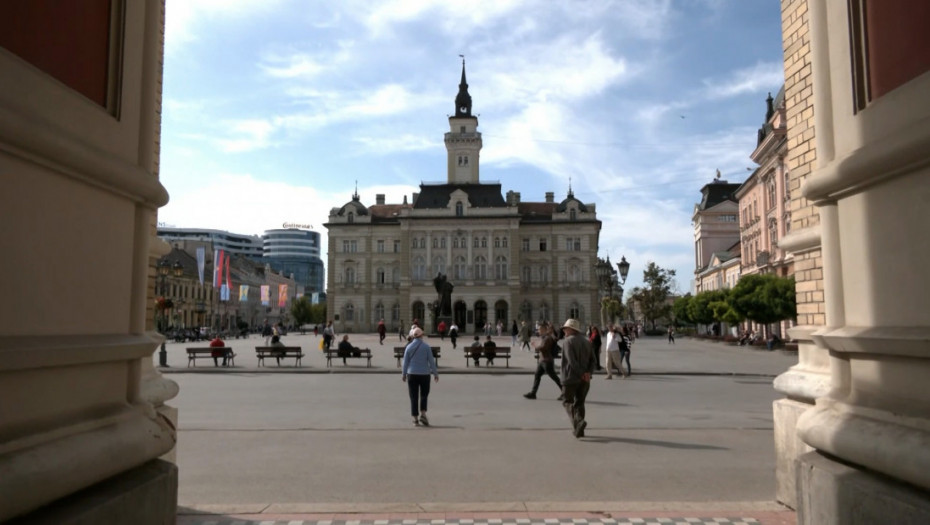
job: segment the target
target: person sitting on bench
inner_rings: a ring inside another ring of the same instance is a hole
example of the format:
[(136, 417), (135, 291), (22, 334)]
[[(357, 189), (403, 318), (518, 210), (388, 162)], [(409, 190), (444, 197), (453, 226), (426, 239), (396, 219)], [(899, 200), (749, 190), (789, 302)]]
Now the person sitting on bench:
[[(270, 347), (284, 348), (285, 346), (280, 340), (280, 336), (274, 335), (271, 339)], [(278, 365), (280, 365), (280, 360), (285, 354), (284, 350), (273, 350), (273, 354), (275, 358)]]
[(342, 339), (337, 348), (337, 356), (342, 358), (344, 364), (347, 364), (346, 358), (350, 356), (356, 356), (356, 357), (361, 355), (361, 350), (351, 345), (348, 340), (349, 338), (348, 334), (344, 334)]
[(211, 355), (214, 361), (215, 366), (219, 367), (218, 358), (222, 357), (222, 366), (227, 366), (227, 353), (224, 347), (226, 346), (224, 341), (218, 335), (210, 342), (209, 346), (212, 348)]
[(474, 361), (476, 367), (480, 366), (480, 362), (481, 350), (482, 346), (478, 335), (475, 335), (473, 343), (470, 346), (470, 354)]
[(486, 340), (484, 344), (484, 355), (487, 360), (487, 365), (492, 365), (494, 358), (496, 355), (496, 343), (492, 340), (492, 336), (488, 335)]

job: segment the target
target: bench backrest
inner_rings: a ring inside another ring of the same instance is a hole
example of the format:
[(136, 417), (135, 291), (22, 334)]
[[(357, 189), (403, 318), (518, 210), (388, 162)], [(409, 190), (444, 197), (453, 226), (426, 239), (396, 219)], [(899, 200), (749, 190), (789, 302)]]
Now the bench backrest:
[(301, 347), (288, 346), (280, 347), (262, 347), (258, 346), (255, 347), (256, 351), (301, 351)]
[(186, 348), (187, 353), (191, 354), (200, 353), (211, 353), (215, 350), (221, 350), (230, 351), (233, 349), (229, 347), (195, 347), (193, 348)]

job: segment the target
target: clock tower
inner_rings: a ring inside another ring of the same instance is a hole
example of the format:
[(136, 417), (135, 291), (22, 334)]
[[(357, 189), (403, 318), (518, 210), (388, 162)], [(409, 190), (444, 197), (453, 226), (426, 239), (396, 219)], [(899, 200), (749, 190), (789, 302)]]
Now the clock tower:
[(445, 134), (444, 141), (447, 149), (448, 161), (447, 165), (448, 183), (453, 184), (479, 184), (479, 152), (482, 146), (481, 133), (477, 132), (478, 119), (472, 115), (472, 101), (468, 91), (468, 85), (466, 81), (465, 62), (463, 57), (461, 80), (458, 93), (455, 100), (455, 114), (449, 117), (450, 131)]

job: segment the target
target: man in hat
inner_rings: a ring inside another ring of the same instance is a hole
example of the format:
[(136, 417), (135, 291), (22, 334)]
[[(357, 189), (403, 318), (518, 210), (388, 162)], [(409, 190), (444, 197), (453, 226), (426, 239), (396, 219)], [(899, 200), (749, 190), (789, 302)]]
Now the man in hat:
[(583, 336), (580, 323), (574, 319), (568, 319), (562, 327), (565, 335), (562, 345), (561, 378), (564, 398), (563, 404), (572, 422), (574, 437), (579, 438), (584, 437), (584, 431), (586, 427), (584, 402), (590, 387), (590, 383), (596, 364), (596, 358), (590, 342)]

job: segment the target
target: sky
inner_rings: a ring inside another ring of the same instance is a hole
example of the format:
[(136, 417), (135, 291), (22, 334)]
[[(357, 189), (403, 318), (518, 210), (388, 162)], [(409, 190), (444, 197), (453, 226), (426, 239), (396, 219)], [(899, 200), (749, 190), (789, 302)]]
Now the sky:
[(447, 181), (444, 143), (465, 57), (469, 89), (483, 138), (480, 160), (481, 182), (501, 182), (504, 191), (520, 191), (522, 201), (542, 201), (550, 190), (560, 202), (570, 189), (584, 203), (594, 203), (602, 225), (598, 253), (616, 263), (624, 255), (631, 265), (626, 290), (642, 284), (642, 272), (649, 262), (676, 271), (676, 290), (682, 294), (691, 290), (694, 268), (694, 238), (691, 219), (703, 185), (712, 181), (718, 169), (729, 183), (743, 182), (755, 166), (749, 157), (764, 119), (766, 94), (775, 95), (784, 82), (779, 0), (768, 0), (414, 0), (171, 0), (167, 1), (160, 180), (170, 194), (170, 202), (159, 210), (159, 224), (175, 227), (210, 228), (252, 235), (290, 223), (306, 224), (321, 233), (324, 264), (327, 252), (325, 223), (331, 209), (347, 203), (357, 189), (363, 204), (374, 204), (376, 194), (385, 194), (387, 204), (409, 199), (421, 184)]

